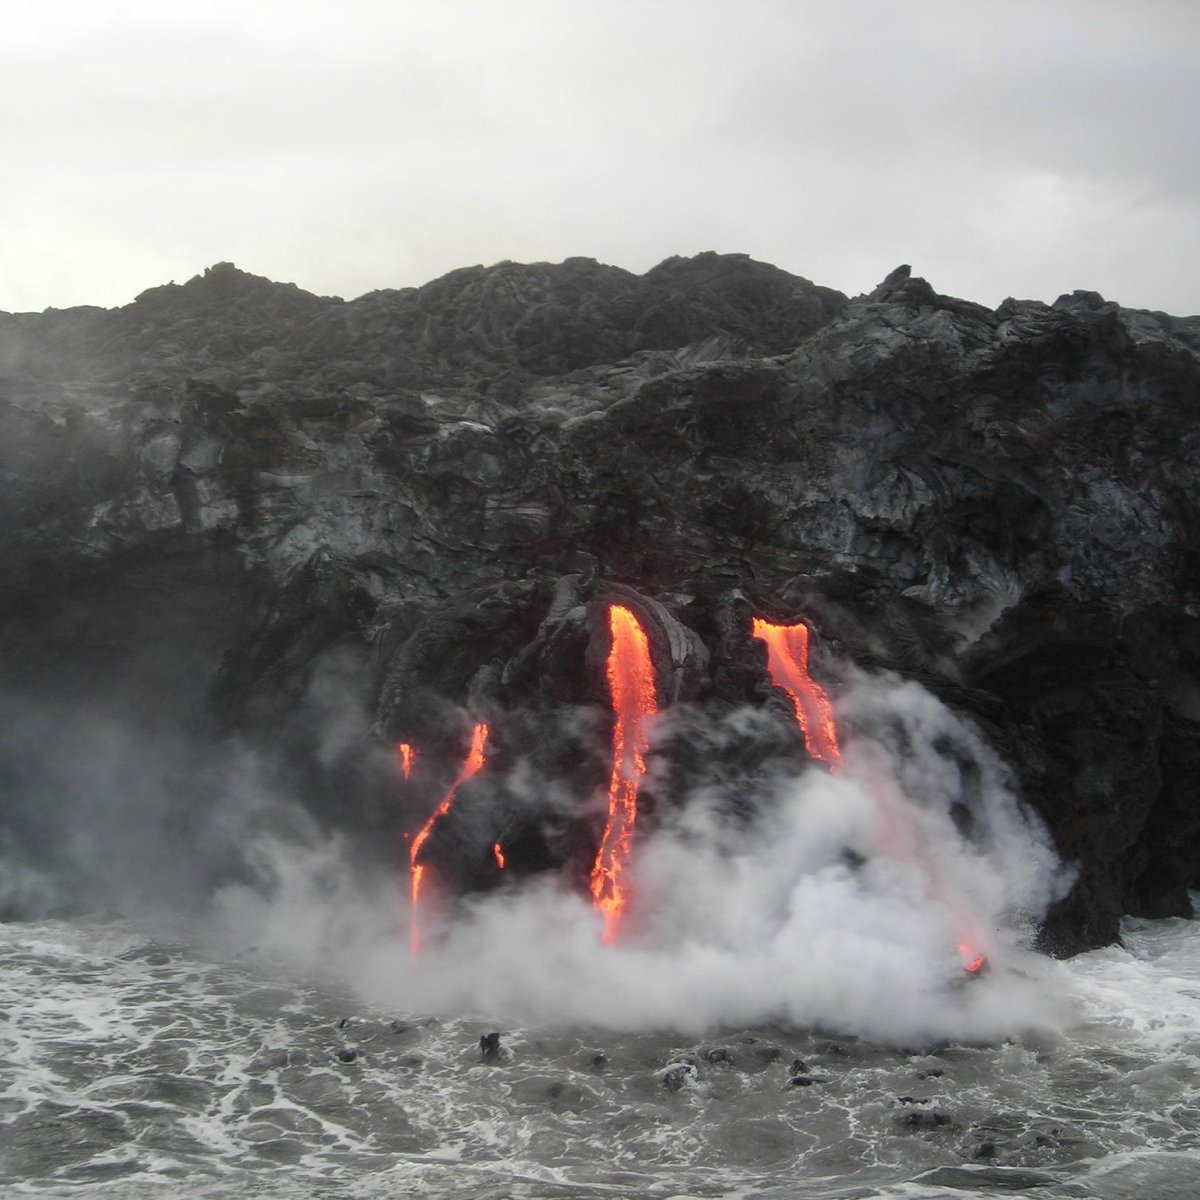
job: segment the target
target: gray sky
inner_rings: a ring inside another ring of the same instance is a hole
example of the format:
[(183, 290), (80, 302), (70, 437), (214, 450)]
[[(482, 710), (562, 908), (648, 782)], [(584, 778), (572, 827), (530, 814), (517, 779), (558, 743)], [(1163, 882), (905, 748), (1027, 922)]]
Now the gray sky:
[(1186, 0), (557, 0), (0, 0), (0, 135), (5, 175), (0, 192), (0, 310), (128, 303), (139, 291), (223, 261), (318, 292), (352, 297), (375, 288), (417, 285), (462, 265), (585, 255), (641, 272), (671, 254), (740, 250), (851, 294), (870, 289), (898, 262), (909, 262), (938, 289), (994, 305), (1008, 295), (1051, 300), (1062, 291), (1089, 287), (1131, 306), (1200, 313), (1200, 2)]

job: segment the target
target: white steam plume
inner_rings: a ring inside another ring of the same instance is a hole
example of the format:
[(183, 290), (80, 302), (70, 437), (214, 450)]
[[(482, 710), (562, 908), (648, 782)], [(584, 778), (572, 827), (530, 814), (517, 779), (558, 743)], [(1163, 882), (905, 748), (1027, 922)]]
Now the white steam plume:
[[(225, 891), (220, 905), (226, 924), (354, 980), (371, 1001), (409, 1012), (479, 1013), (497, 1020), (699, 1033), (720, 1026), (777, 1022), (836, 1030), (909, 1046), (950, 1038), (989, 1039), (1013, 1035), (1049, 1020), (1051, 1001), (1036, 984), (1037, 959), (1022, 949), (1031, 925), (1067, 884), (1043, 826), (1018, 805), (1009, 772), (977, 733), (916, 684), (860, 677), (840, 705), (860, 734), (849, 739), (836, 777), (818, 767), (754, 799), (755, 820), (734, 820), (700, 794), (638, 846), (633, 907), (618, 946), (601, 946), (599, 920), (586, 899), (550, 877), (465, 900), (417, 960), (406, 953), (403, 870), (369, 895), (351, 884), (337, 845), (273, 848), (263, 862), (275, 880), (273, 901), (245, 889)], [(994, 968), (980, 980), (967, 978), (954, 943), (965, 933), (990, 955)]]

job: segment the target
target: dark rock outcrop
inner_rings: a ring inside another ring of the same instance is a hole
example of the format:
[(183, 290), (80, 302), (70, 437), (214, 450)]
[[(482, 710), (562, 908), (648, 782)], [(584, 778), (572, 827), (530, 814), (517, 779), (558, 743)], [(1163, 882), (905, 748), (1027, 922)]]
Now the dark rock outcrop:
[(492, 1064), (503, 1061), (504, 1052), (501, 1043), (501, 1035), (499, 1031), (494, 1031), (481, 1035), (479, 1042), (480, 1058), (482, 1062)]
[[(1199, 879), (1200, 813), (1189, 790), (1200, 760), (1200, 319), (1128, 310), (1081, 291), (1048, 305), (1010, 299), (994, 311), (940, 295), (904, 267), (855, 301), (740, 255), (671, 259), (641, 277), (588, 260), (462, 269), (423, 287), (329, 300), (219, 264), (185, 285), (151, 289), (125, 308), (0, 315), (0, 658), (6, 695), (137, 709), (138, 720), (219, 726), (271, 741), (294, 766), (294, 784), (320, 818), (357, 831), (391, 829), (397, 783), (377, 749), (400, 737), (420, 744), (427, 773), (401, 788), (415, 814), (455, 775), (474, 712), (492, 721), (490, 760), (553, 782), (602, 785), (607, 765), (585, 732), (603, 722), (603, 608), (614, 600), (635, 607), (649, 632), (664, 702), (697, 711), (774, 704), (749, 615), (806, 616), (816, 633), (815, 670), (846, 661), (915, 678), (977, 724), (1019, 775), (1023, 798), (1041, 814), (1079, 879), (1045, 925), (1044, 944), (1063, 953), (1112, 940), (1121, 913), (1182, 914)], [(497, 886), (492, 844), (504, 843), (509, 871), (585, 870), (597, 836), (595, 813), (537, 813), (495, 784), (489, 805), (458, 804), (428, 847), (439, 868), (465, 887)], [(761, 738), (713, 766), (744, 780), (798, 748), (766, 720)], [(14, 799), (3, 817), (3, 838), (35, 855), (51, 841), (41, 811)], [(684, 792), (694, 762), (685, 715), (675, 726), (670, 787)], [(328, 736), (348, 693), (370, 720)], [(22, 796), (26, 769), (10, 753), (3, 768)]]

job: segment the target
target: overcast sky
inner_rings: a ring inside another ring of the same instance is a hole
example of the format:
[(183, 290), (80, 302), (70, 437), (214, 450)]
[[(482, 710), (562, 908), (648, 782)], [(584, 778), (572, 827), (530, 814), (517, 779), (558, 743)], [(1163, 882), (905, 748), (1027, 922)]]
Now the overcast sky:
[(0, 310), (126, 303), (147, 286), (187, 279), (219, 260), (324, 294), (352, 297), (376, 288), (417, 285), (462, 265), (587, 255), (640, 273), (669, 255), (738, 250), (855, 295), (905, 261), (940, 290), (994, 305), (1008, 295), (1048, 300), (1075, 288), (1091, 288), (1131, 306), (1200, 313), (1200, 0), (486, 0), (44, 0), (0, 4), (0, 125), (5, 173), (0, 191)]

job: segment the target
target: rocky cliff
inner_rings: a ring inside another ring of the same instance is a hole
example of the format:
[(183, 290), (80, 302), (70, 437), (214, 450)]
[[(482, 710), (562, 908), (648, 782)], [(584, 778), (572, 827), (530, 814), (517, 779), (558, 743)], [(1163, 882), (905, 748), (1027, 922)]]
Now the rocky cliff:
[[(815, 669), (833, 696), (853, 668), (914, 678), (978, 727), (1008, 764), (1078, 878), (1043, 927), (1043, 944), (1062, 953), (1112, 940), (1121, 914), (1182, 915), (1200, 878), (1200, 809), (1192, 792), (1200, 763), (1200, 319), (1129, 310), (1082, 291), (1047, 304), (1010, 300), (994, 310), (940, 295), (904, 267), (855, 300), (746, 257), (671, 259), (641, 277), (588, 260), (464, 269), (427, 285), (341, 302), (218, 265), (185, 284), (151, 289), (125, 308), (0, 315), (0, 563), (0, 659), (9, 709), (90, 707), (148, 724), (230, 731), (277, 747), (289, 782), (324, 822), (369, 836), (396, 826), (396, 774), (378, 748), (408, 738), (452, 774), (470, 713), (490, 716), (498, 780), (517, 766), (583, 795), (607, 770), (585, 730), (603, 720), (602, 607), (621, 596), (648, 625), (663, 703), (684, 714), (659, 749), (667, 763), (655, 802), (672, 804), (705, 769), (686, 716), (772, 707), (765, 653), (748, 632), (751, 613), (809, 622)], [(495, 783), (486, 821), (447, 826), (436, 855), (462, 887), (486, 886), (481, 854), (502, 831), (519, 870), (576, 869), (595, 842), (595, 816), (518, 798), (516, 785)], [(9, 796), (1, 845), (69, 861), (46, 816), (45, 777), (11, 735), (4, 745)], [(800, 754), (781, 728), (720, 765), (733, 792), (773, 755)]]

